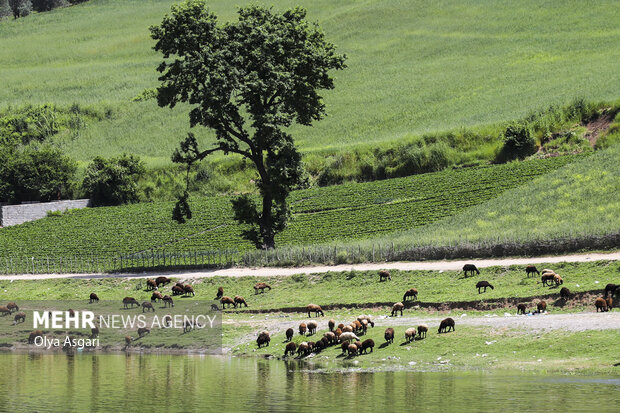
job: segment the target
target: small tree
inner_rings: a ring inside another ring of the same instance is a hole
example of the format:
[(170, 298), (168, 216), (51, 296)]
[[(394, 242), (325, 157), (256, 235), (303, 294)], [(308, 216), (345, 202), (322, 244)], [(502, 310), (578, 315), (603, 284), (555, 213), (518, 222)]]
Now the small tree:
[(116, 158), (105, 159), (97, 156), (87, 168), (82, 185), (83, 190), (95, 205), (118, 205), (128, 203), (134, 203), (139, 201), (139, 195), (138, 180), (145, 174), (145, 167), (142, 161), (138, 157), (131, 155), (124, 154)]
[(536, 144), (529, 125), (522, 123), (514, 123), (509, 125), (504, 132), (504, 144), (499, 154), (498, 159), (500, 162), (504, 162), (516, 159), (522, 159), (536, 152)]
[(24, 17), (30, 14), (32, 10), (32, 4), (31, 0), (8, 0), (9, 6), (13, 14), (14, 20), (20, 17)]
[[(161, 86), (156, 90), (159, 106), (173, 108), (179, 101), (191, 104), (190, 126), (202, 125), (215, 131), (216, 145), (201, 151), (194, 134), (189, 134), (174, 154), (173, 161), (186, 164), (188, 168), (216, 151), (237, 154), (254, 163), (258, 177), (256, 184), (262, 199), (259, 207), (251, 197), (243, 196), (233, 201), (235, 219), (251, 228), (242, 234), (259, 248), (273, 248), (275, 235), (285, 227), (289, 212), (286, 200), (291, 190), (302, 182), (301, 157), (294, 144), (293, 137), (283, 130), (294, 123), (309, 125), (325, 116), (325, 106), (317, 90), (334, 88), (329, 70), (345, 68), (345, 56), (336, 54), (334, 46), (326, 40), (317, 25), (307, 23), (305, 10), (297, 8), (278, 14), (270, 8), (251, 6), (240, 8), (238, 21), (218, 26), (216, 15), (207, 10), (203, 0), (190, 0), (172, 7), (172, 15), (165, 15), (161, 25), (150, 27), (152, 38), (156, 41), (155, 50), (160, 51), (165, 59), (159, 66)], [(187, 192), (180, 198), (175, 211), (175, 217), (189, 211)]]

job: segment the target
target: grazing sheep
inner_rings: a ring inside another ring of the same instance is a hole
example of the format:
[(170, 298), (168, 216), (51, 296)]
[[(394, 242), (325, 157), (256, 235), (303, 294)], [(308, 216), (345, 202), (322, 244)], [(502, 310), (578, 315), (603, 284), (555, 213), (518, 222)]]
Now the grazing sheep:
[(481, 292), (481, 288), (484, 288), (484, 292), (486, 292), (487, 288), (495, 289), (494, 288), (488, 281), (479, 281), (476, 285), (476, 287), (478, 290), (479, 295)]
[(172, 324), (172, 319), (171, 315), (167, 314), (169, 315), (164, 316), (162, 320), (164, 327), (170, 327)]
[(143, 312), (147, 311), (151, 311), (155, 312), (155, 308), (153, 306), (151, 302), (145, 301), (142, 304), (142, 306)]
[(343, 332), (340, 336), (339, 338), (341, 342), (347, 341), (352, 342), (354, 341), (352, 340), (358, 341), (360, 340), (358, 336), (351, 332)]
[(195, 292), (192, 286), (188, 284), (187, 284), (183, 286), (184, 295), (187, 296), (188, 296), (191, 294), (193, 296), (195, 296)]
[(349, 357), (353, 357), (353, 356), (357, 355), (358, 347), (354, 344), (349, 344), (347, 349)]
[(13, 311), (19, 311), (19, 309), (18, 305), (14, 302), (9, 302), (6, 306), (12, 314)]
[(169, 295), (164, 295), (162, 299), (164, 303), (164, 307), (174, 307), (174, 303), (172, 297), (168, 296)]
[(393, 343), (394, 337), (394, 329), (392, 328), (387, 328), (384, 333), (384, 337), (386, 342), (389, 343)]
[(124, 347), (126, 348), (130, 346), (132, 339), (130, 336), (126, 336), (125, 339), (126, 346)]
[(184, 322), (183, 329), (184, 333), (187, 333), (191, 331), (194, 326), (192, 322), (190, 320), (186, 319)]
[(303, 336), (305, 336), (307, 330), (307, 326), (306, 323), (301, 322), (299, 326), (299, 334)]
[(315, 321), (309, 321), (307, 324), (309, 335), (317, 334), (316, 333), (316, 331), (318, 327), (318, 323)]
[(374, 323), (369, 315), (361, 315), (357, 317), (357, 320), (363, 323), (363, 320), (365, 320), (374, 328), (375, 323)]
[(571, 294), (570, 290), (566, 287), (562, 287), (562, 288), (560, 291), (560, 297), (563, 299), (567, 300), (570, 298)]
[(25, 322), (26, 316), (27, 315), (23, 312), (19, 312), (15, 314), (13, 325), (15, 325), (21, 322)]
[(538, 271), (536, 267), (533, 265), (528, 265), (525, 270), (528, 277), (530, 276), (530, 274), (536, 273), (539, 275), (540, 275), (540, 271)]
[(537, 303), (537, 309), (539, 313), (546, 311), (547, 305), (548, 304), (544, 301), (539, 301), (541, 302)]
[(618, 285), (611, 283), (610, 283), (606, 285), (605, 289), (604, 298), (607, 298), (608, 294), (611, 293), (615, 293), (617, 288), (618, 288)]
[(607, 304), (606, 300), (603, 298), (598, 298), (595, 300), (595, 304), (596, 310), (598, 313), (600, 309), (601, 312), (605, 312), (608, 311)]
[(555, 273), (554, 270), (550, 269), (543, 269), (541, 273), (542, 274), (550, 273), (553, 274)]
[(147, 279), (146, 282), (146, 290), (148, 291), (157, 289), (157, 283), (152, 279)]
[(362, 333), (365, 334), (367, 333), (368, 323), (369, 325), (368, 320), (364, 319), (361, 321), (362, 329)]
[(132, 305), (135, 305), (140, 308), (140, 304), (135, 298), (131, 297), (126, 297), (122, 300), (124, 307), (125, 308), (129, 308), (134, 306)]
[(285, 357), (289, 355), (293, 356), (295, 354), (297, 346), (296, 343), (292, 342), (290, 342), (286, 345), (284, 355)]
[(261, 332), (257, 339), (257, 343), (259, 349), (260, 348), (264, 345), (267, 346), (269, 346), (270, 340), (270, 336), (269, 332), (263, 331), (265, 332)]
[(446, 333), (450, 331), (450, 330), (455, 331), (455, 321), (451, 318), (447, 318), (443, 320), (442, 320), (439, 327), (438, 332), (439, 333)]
[(347, 352), (349, 344), (350, 344), (349, 341), (343, 341), (341, 345), (341, 350), (343, 354)]
[(156, 302), (157, 300), (161, 300), (160, 301), (164, 299), (164, 296), (158, 291), (154, 291), (152, 294), (151, 298), (151, 302)]
[(265, 293), (265, 289), (271, 290), (272, 289), (271, 286), (263, 282), (260, 282), (254, 285), (255, 294), (258, 294), (259, 289), (261, 293)]
[(315, 352), (319, 352), (325, 349), (326, 348), (326, 344), (325, 341), (321, 340), (320, 340), (316, 342), (314, 346), (314, 350)]
[(145, 327), (143, 328), (138, 328), (137, 332), (139, 337), (141, 338), (145, 335), (150, 333), (150, 329), (149, 329)]
[(99, 336), (99, 329), (96, 325), (95, 327), (91, 328), (91, 335), (90, 337), (94, 339), (95, 338)]
[(346, 326), (341, 330), (344, 332), (353, 332), (353, 327), (350, 325)]
[(328, 322), (328, 325), (329, 331), (334, 331), (335, 324), (335, 320), (334, 319), (330, 319)]
[(43, 332), (40, 330), (33, 330), (29, 335), (28, 340), (28, 344), (32, 344), (34, 343), (36, 338), (38, 337), (42, 337), (43, 336)]
[(234, 300), (230, 297), (226, 296), (222, 296), (224, 297), (221, 297), (220, 302), (222, 305), (223, 310), (228, 303), (229, 308), (231, 305), (236, 307)]
[(410, 288), (410, 289), (406, 291), (403, 297), (403, 303), (405, 300), (406, 302), (408, 298), (413, 298), (411, 299), (415, 300), (417, 299), (418, 291), (414, 288)]
[(72, 309), (68, 309), (68, 311), (67, 311), (70, 317), (74, 317), (75, 315), (75, 311)]
[(404, 304), (400, 302), (396, 303), (395, 303), (392, 308), (391, 316), (396, 316), (399, 311), (400, 311), (400, 315), (403, 316), (403, 314)]
[(244, 298), (244, 297), (237, 295), (234, 298), (235, 308), (236, 308), (238, 304), (239, 306), (243, 305), (246, 307), (248, 307), (248, 305)]
[(322, 337), (320, 341), (319, 339), (319, 342), (322, 342), (324, 346), (324, 348), (326, 348), (331, 344), (329, 338), (327, 337)]
[(99, 301), (99, 297), (95, 293), (91, 293), (89, 299), (89, 303), (97, 302)]
[(172, 292), (173, 296), (186, 294), (184, 288), (178, 285), (174, 285), (172, 288)]
[(309, 341), (308, 344), (308, 353), (312, 353), (314, 350), (316, 343), (312, 341)]
[(294, 331), (293, 328), (288, 328), (286, 331), (286, 341), (290, 342), (292, 339), (294, 335)]
[(517, 305), (517, 314), (526, 314), (526, 305), (522, 303), (521, 303)]
[(220, 311), (219, 307), (215, 304), (211, 304), (211, 307), (210, 307), (212, 311)]
[(344, 329), (344, 325), (343, 323), (339, 323), (337, 327), (338, 329), (342, 330)]
[(322, 309), (319, 305), (313, 304), (309, 304), (306, 308), (307, 313), (309, 318), (311, 317), (310, 313), (314, 312), (316, 317), (320, 316), (318, 315), (324, 316), (324, 313)]
[(563, 280), (561, 276), (557, 274), (555, 274), (553, 278), (553, 280), (555, 284), (556, 287), (562, 284), (563, 284)]
[(308, 353), (309, 347), (307, 342), (303, 342), (299, 344), (297, 351), (298, 356), (300, 356), (300, 357), (307, 354)]
[(373, 352), (375, 344), (373, 340), (371, 339), (367, 339), (362, 342), (361, 351), (364, 354), (366, 354), (367, 350), (370, 349), (370, 352)]
[(417, 328), (418, 332), (418, 337), (421, 338), (425, 338), (428, 330), (428, 325), (424, 324), (420, 324)]
[(363, 324), (358, 320), (354, 320), (356, 321), (352, 322), (352, 327), (353, 327), (355, 332), (359, 334), (359, 333), (363, 331)]
[(549, 273), (543, 273), (543, 274), (541, 277), (541, 283), (545, 286), (549, 285), (550, 287), (551, 285), (551, 284), (554, 280), (556, 274), (554, 272), (553, 274)]
[(479, 276), (480, 272), (474, 264), (465, 264), (463, 267), (463, 271), (466, 278), (468, 272), (473, 276), (475, 271)]
[(606, 300), (608, 311), (611, 311), (613, 308), (613, 302), (612, 297), (608, 297)]
[(336, 335), (337, 340), (339, 340), (339, 338), (343, 331), (339, 328), (338, 328), (334, 331), (335, 337)]
[(380, 278), (380, 282), (382, 282), (388, 280), (392, 280), (390, 272), (386, 270), (380, 270), (379, 273)]
[(215, 299), (216, 300), (218, 300), (222, 298), (223, 296), (223, 287), (219, 287), (217, 291), (217, 293)]
[(334, 343), (335, 343), (337, 339), (335, 333), (331, 332), (326, 332), (324, 335), (325, 338), (327, 338), (329, 344)]
[(173, 281), (169, 278), (164, 276), (160, 276), (155, 279), (156, 287), (158, 287), (161, 285), (166, 285)]
[(408, 328), (405, 332), (405, 339), (407, 343), (411, 343), (410, 342), (415, 340), (416, 330), (415, 328)]

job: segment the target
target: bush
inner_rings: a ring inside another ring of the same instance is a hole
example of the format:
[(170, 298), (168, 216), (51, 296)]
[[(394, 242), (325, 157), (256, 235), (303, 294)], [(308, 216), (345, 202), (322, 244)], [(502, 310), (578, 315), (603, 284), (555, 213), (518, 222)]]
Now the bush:
[(97, 156), (87, 168), (83, 182), (82, 187), (88, 197), (92, 199), (94, 205), (118, 205), (128, 203), (134, 203), (139, 201), (139, 195), (138, 180), (144, 175), (146, 170), (144, 164), (137, 156), (124, 154), (116, 158), (105, 159)]
[(32, 4), (31, 0), (8, 0), (8, 3), (11, 10), (14, 18), (16, 19), (20, 17), (24, 17), (30, 14), (32, 10)]
[(517, 159), (523, 159), (526, 157), (535, 153), (537, 149), (530, 127), (527, 123), (513, 123), (508, 126), (504, 132), (504, 144), (498, 155), (497, 160), (500, 162), (505, 162)]
[(34, 11), (41, 12), (50, 11), (50, 10), (67, 5), (67, 2), (64, 0), (32, 0), (32, 7)]

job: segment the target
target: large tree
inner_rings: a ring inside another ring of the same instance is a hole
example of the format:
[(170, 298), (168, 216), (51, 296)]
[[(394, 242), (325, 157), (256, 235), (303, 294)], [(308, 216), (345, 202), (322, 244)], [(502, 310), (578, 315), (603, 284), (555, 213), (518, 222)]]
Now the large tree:
[[(188, 102), (192, 108), (189, 114), (191, 128), (199, 125), (215, 130), (216, 144), (206, 149), (200, 149), (195, 134), (189, 133), (173, 156), (173, 161), (186, 164), (189, 169), (196, 162), (217, 151), (241, 155), (252, 162), (258, 175), (256, 183), (263, 202), (260, 208), (249, 195), (233, 200), (235, 219), (250, 227), (242, 234), (259, 248), (273, 248), (275, 235), (285, 227), (288, 216), (287, 196), (302, 180), (301, 156), (295, 147), (293, 137), (285, 130), (294, 123), (309, 125), (325, 116), (325, 106), (318, 91), (335, 87), (328, 71), (345, 68), (345, 56), (336, 53), (334, 45), (327, 41), (319, 27), (306, 21), (306, 11), (300, 8), (290, 9), (281, 14), (269, 8), (254, 5), (238, 9), (239, 21), (218, 25), (216, 15), (208, 10), (203, 0), (191, 0), (172, 7), (171, 15), (166, 15), (161, 24), (150, 28), (152, 37), (156, 42), (155, 49), (163, 54), (164, 60), (159, 66), (161, 84), (157, 91), (158, 105), (171, 108), (180, 102)], [(175, 210), (175, 217), (182, 222), (184, 216), (191, 217), (186, 193), (180, 197)]]

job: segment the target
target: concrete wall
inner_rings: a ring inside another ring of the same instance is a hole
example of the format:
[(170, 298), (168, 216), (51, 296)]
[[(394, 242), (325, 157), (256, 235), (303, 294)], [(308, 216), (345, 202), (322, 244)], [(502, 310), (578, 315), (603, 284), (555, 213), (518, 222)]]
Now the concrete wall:
[(37, 220), (46, 217), (48, 211), (64, 211), (70, 209), (87, 208), (90, 204), (90, 199), (82, 199), (80, 200), (73, 200), (39, 203), (14, 205), (0, 206), (0, 227), (4, 227), (21, 224), (27, 222)]

